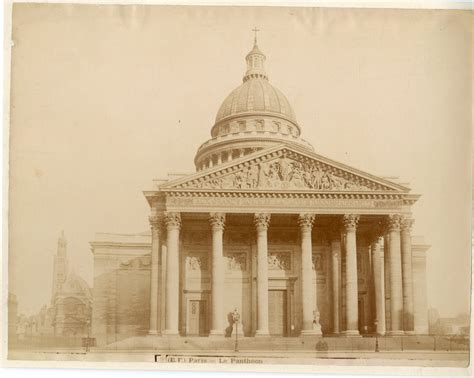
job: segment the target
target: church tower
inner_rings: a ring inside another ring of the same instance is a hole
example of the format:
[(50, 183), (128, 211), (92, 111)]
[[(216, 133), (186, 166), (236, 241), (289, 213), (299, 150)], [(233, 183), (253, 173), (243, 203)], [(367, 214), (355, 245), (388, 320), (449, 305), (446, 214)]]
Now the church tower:
[(64, 231), (62, 231), (58, 239), (57, 248), (57, 252), (54, 257), (53, 274), (53, 282), (51, 302), (53, 305), (55, 301), (57, 293), (60, 291), (62, 285), (65, 281), (67, 276), (68, 271), (67, 250), (67, 242), (64, 235)]

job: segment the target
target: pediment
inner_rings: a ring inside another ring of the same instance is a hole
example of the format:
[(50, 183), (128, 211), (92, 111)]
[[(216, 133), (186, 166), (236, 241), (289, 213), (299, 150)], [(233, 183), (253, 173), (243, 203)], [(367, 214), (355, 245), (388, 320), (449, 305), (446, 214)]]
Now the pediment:
[(259, 151), (240, 159), (166, 183), (160, 186), (160, 190), (179, 189), (229, 190), (242, 191), (318, 191), (325, 192), (332, 191), (339, 192), (384, 191), (409, 192), (408, 188), (378, 177), (366, 173), (307, 151), (301, 151), (285, 145), (281, 145)]

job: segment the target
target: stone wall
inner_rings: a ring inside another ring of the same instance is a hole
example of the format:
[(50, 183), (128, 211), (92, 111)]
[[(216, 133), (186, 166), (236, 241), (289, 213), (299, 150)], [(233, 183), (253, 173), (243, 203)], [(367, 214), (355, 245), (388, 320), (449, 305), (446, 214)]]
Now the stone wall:
[(94, 276), (92, 322), (92, 337), (96, 338), (98, 345), (109, 344), (131, 336), (145, 335), (149, 330), (150, 282), (150, 256), (151, 250), (146, 237), (138, 244), (134, 242), (120, 243), (110, 240), (106, 243), (96, 241), (92, 243), (94, 258)]

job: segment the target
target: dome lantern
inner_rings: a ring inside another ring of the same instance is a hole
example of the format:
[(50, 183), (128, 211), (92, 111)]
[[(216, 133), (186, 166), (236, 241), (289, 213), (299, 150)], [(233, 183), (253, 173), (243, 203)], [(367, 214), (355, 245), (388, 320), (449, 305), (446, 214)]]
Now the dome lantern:
[(268, 76), (267, 75), (264, 67), (264, 63), (266, 58), (264, 54), (259, 50), (257, 43), (257, 32), (260, 31), (256, 28), (252, 30), (255, 32), (254, 45), (251, 51), (247, 54), (246, 58), (247, 66), (247, 70), (243, 79), (243, 83), (252, 78), (260, 78), (268, 80)]

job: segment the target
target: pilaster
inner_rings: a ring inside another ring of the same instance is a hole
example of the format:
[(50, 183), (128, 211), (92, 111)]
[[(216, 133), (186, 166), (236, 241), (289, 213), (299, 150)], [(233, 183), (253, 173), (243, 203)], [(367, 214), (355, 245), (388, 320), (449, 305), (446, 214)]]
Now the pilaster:
[(401, 219), (400, 215), (395, 214), (393, 215), (389, 215), (386, 219), (386, 225), (389, 236), (389, 251), (390, 289), (391, 327), (388, 334), (393, 335), (400, 335), (404, 334), (403, 329), (403, 302), (402, 279), (401, 253), (400, 244), (400, 223)]
[(163, 217), (164, 216), (155, 214), (149, 217), (149, 222), (150, 222), (152, 238), (151, 257), (150, 291), (150, 323), (149, 334), (153, 335), (157, 335), (161, 334), (161, 328), (158, 302), (159, 304), (159, 266), (161, 241), (160, 240)]
[(404, 311), (403, 315), (404, 325), (404, 330), (406, 334), (414, 334), (414, 308), (413, 285), (412, 255), (411, 238), (411, 230), (414, 220), (404, 216), (401, 221), (401, 248), (402, 268), (403, 290), (403, 307)]

